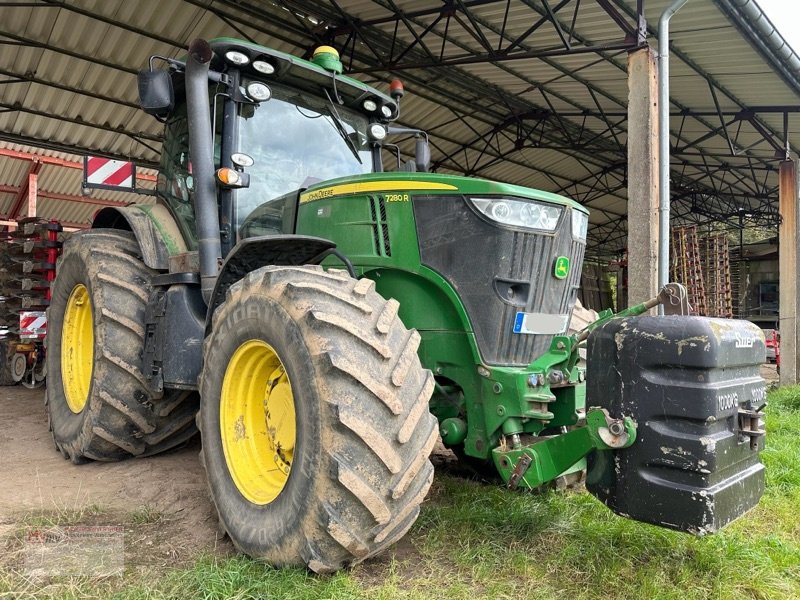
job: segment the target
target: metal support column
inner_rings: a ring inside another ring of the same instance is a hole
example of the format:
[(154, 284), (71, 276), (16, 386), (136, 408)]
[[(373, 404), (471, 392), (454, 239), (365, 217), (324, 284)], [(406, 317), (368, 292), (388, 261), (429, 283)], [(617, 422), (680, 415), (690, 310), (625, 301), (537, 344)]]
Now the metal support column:
[(659, 217), (658, 207), (659, 193), (658, 100), (658, 71), (655, 52), (648, 46), (629, 53), (628, 60), (628, 158), (628, 306), (633, 306), (657, 295), (658, 291), (657, 269), (658, 259)]
[(799, 328), (797, 322), (800, 291), (798, 287), (798, 248), (800, 244), (797, 233), (798, 217), (800, 213), (800, 197), (798, 187), (798, 170), (797, 161), (787, 160), (780, 164), (779, 211), (782, 219), (779, 230), (779, 304), (781, 347), (780, 385), (789, 385), (798, 383), (798, 362), (797, 357)]

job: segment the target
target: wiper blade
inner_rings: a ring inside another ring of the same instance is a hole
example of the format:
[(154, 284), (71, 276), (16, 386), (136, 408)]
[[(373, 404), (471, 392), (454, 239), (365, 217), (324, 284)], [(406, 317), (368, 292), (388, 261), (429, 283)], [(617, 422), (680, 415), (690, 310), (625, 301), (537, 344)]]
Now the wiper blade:
[(329, 94), (327, 89), (323, 88), (328, 99), (329, 111), (331, 118), (331, 122), (339, 134), (346, 143), (353, 154), (361, 165), (363, 162), (356, 146), (352, 139), (349, 137), (342, 123), (341, 119)]

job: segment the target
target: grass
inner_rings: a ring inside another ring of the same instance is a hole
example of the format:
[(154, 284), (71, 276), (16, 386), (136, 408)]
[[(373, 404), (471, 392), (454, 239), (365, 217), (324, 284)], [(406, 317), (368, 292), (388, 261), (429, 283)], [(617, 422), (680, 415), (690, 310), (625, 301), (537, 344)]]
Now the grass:
[[(27, 580), (13, 567), (0, 568), (0, 598), (56, 597), (60, 598), (185, 599), (236, 598), (337, 599), (517, 598), (692, 599), (775, 599), (800, 597), (800, 441), (800, 386), (772, 391), (769, 396), (767, 448), (761, 457), (767, 466), (767, 490), (758, 507), (717, 535), (698, 538), (616, 517), (586, 493), (522, 494), (445, 475), (437, 476), (432, 493), (408, 538), (392, 553), (333, 576), (319, 577), (300, 569), (277, 570), (243, 557), (202, 554), (183, 568), (142, 567), (129, 560), (125, 576), (106, 579), (69, 578), (44, 581)], [(147, 506), (127, 517), (133, 532), (140, 527), (160, 527), (161, 514)], [(52, 524), (53, 519), (73, 520), (80, 515), (31, 516), (23, 524)]]
[(150, 505), (145, 505), (130, 514), (130, 520), (133, 524), (137, 525), (152, 524), (160, 522), (164, 517), (163, 513)]
[(105, 512), (102, 506), (95, 504), (76, 507), (60, 507), (55, 510), (45, 510), (28, 512), (20, 516), (18, 520), (19, 524), (26, 527), (36, 527), (41, 528), (65, 526), (84, 524), (93, 518), (101, 515)]

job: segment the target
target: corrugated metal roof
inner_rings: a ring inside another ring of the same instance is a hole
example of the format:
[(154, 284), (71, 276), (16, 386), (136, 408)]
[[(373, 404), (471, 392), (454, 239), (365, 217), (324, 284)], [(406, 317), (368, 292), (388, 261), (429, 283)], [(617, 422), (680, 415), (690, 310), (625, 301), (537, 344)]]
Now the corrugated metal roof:
[[(625, 162), (627, 83), (625, 49), (457, 65), (438, 64), (505, 48), (544, 17), (544, 5), (532, 0), (503, 0), (441, 4), (423, 0), (348, 0), (316, 2), (289, 0), (256, 3), (190, 0), (67, 0), (62, 3), (45, 2), (3, 9), (0, 36), (21, 45), (8, 45), (0, 56), (0, 80), (22, 80), (0, 86), (0, 148), (16, 148), (14, 141), (55, 149), (74, 148), (73, 161), (84, 151), (129, 158), (150, 166), (158, 160), (160, 124), (137, 109), (135, 73), (153, 53), (177, 58), (193, 37), (247, 37), (280, 50), (302, 54), (325, 40), (343, 49), (343, 59), (366, 81), (377, 84), (398, 74), (406, 83), (402, 121), (430, 131), (433, 161), (441, 172), (464, 172), (564, 193), (592, 207), (593, 238), (609, 251), (624, 245), (624, 227), (617, 224), (626, 211)], [(765, 105), (799, 105), (797, 92), (719, 7), (724, 0), (692, 0), (673, 18), (671, 84), (673, 143), (678, 149), (703, 137), (696, 145), (673, 158), (677, 215), (684, 219), (698, 218), (695, 196), (719, 213), (738, 204), (769, 209), (777, 185), (775, 147), (746, 119), (732, 119), (732, 114)], [(559, 2), (559, 30), (547, 20), (512, 51), (551, 51), (562, 46), (562, 34), (577, 48), (621, 41), (624, 33), (597, 1)], [(80, 196), (80, 172), (46, 165), (39, 176), (41, 190)], [(43, 198), (38, 204), (41, 215), (86, 223), (98, 206)], [(0, 185), (20, 186), (28, 169), (22, 162), (0, 157)], [(755, 121), (780, 140), (784, 115), (758, 111)], [(645, 4), (650, 44), (659, 15), (669, 0), (650, 0)], [(637, 0), (610, 0), (621, 16), (633, 24)], [(129, 202), (148, 198), (93, 190), (92, 198)], [(716, 102), (725, 113), (733, 154), (715, 111)], [(0, 193), (0, 214), (6, 214), (14, 194)], [(792, 112), (788, 121), (790, 132), (800, 128), (800, 116)], [(400, 145), (410, 153), (410, 141)]]

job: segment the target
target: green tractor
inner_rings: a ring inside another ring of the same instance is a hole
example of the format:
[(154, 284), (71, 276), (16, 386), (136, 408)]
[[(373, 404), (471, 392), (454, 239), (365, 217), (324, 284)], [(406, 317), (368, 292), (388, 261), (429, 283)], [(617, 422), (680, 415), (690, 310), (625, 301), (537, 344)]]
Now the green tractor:
[[(616, 512), (632, 518), (695, 533), (713, 532), (757, 504), (765, 483), (762, 464), (764, 384), (757, 371), (765, 355), (763, 335), (750, 323), (690, 317), (680, 286), (670, 285), (655, 299), (616, 315), (607, 313), (578, 336), (566, 333), (579, 284), (588, 224), (587, 209), (562, 196), (503, 183), (427, 172), (430, 156), (424, 132), (395, 126), (403, 87), (394, 81), (388, 95), (345, 75), (335, 49), (320, 47), (308, 61), (241, 40), (193, 41), (184, 60), (155, 57), (138, 78), (142, 108), (166, 124), (156, 205), (102, 209), (90, 230), (74, 234), (64, 247), (49, 312), (47, 409), (56, 447), (73, 463), (151, 455), (175, 447), (201, 431), (203, 463), (222, 527), (239, 550), (277, 565), (305, 565), (317, 572), (332, 571), (371, 557), (399, 539), (413, 525), (434, 476), (430, 456), (438, 437), (471, 467), (501, 478), (508, 487), (531, 490), (587, 471), (586, 488)], [(416, 137), (416, 158), (388, 173), (383, 162), (395, 134)], [(643, 314), (664, 303), (667, 317)], [(587, 346), (587, 367), (580, 366), (578, 347)]]

